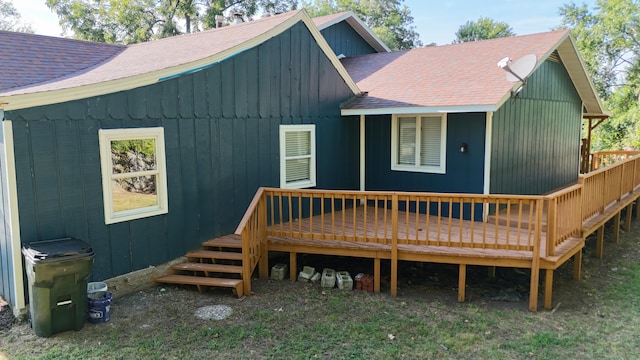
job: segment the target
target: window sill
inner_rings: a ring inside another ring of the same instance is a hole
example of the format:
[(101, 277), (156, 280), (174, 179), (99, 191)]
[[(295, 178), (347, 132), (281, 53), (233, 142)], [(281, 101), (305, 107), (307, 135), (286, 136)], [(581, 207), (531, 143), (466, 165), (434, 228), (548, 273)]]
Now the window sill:
[(393, 165), (391, 168), (392, 171), (415, 172), (425, 173), (440, 174), (446, 174), (446, 169), (442, 167), (419, 167), (415, 166), (397, 165)]
[(281, 185), (281, 188), (286, 189), (294, 189), (311, 188), (316, 186), (316, 183), (311, 181), (297, 181), (299, 182), (295, 182)]

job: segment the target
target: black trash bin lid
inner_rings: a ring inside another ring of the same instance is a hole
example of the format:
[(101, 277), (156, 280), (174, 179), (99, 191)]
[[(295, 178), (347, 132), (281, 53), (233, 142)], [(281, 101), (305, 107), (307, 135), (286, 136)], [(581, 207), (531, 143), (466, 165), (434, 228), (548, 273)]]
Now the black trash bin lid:
[(81, 256), (89, 256), (94, 254), (89, 244), (79, 239), (73, 238), (62, 238), (64, 239), (59, 239), (36, 242), (29, 243), (24, 245), (24, 252), (28, 254), (34, 261), (58, 258)]

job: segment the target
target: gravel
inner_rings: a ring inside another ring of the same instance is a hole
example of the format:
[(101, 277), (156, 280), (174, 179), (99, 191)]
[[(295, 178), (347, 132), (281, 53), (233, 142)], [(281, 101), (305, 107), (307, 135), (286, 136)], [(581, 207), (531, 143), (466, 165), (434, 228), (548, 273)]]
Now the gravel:
[(232, 308), (228, 306), (224, 305), (213, 305), (211, 306), (206, 306), (198, 308), (195, 312), (195, 316), (203, 320), (211, 320), (209, 319), (218, 320), (222, 320), (230, 316), (233, 312)]

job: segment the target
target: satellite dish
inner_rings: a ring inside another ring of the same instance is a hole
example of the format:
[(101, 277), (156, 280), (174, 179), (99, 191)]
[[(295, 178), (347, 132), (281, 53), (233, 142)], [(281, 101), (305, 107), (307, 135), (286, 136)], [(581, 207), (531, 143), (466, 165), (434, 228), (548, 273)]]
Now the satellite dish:
[(514, 62), (510, 65), (511, 60), (508, 56), (499, 61), (497, 65), (501, 68), (506, 71), (506, 79), (511, 82), (515, 82), (519, 81), (525, 84), (527, 77), (531, 74), (535, 67), (537, 62), (537, 58), (535, 54), (530, 54), (522, 57)]

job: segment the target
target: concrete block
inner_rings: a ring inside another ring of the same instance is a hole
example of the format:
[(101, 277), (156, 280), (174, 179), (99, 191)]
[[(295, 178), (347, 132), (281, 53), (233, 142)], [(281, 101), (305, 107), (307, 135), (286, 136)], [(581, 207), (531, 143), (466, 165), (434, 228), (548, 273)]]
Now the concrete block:
[(271, 270), (271, 274), (270, 278), (274, 280), (283, 280), (286, 276), (288, 272), (288, 265), (286, 264), (277, 264), (273, 266)]
[(336, 275), (336, 281), (339, 289), (344, 290), (352, 290), (353, 288), (353, 281), (350, 275), (347, 271), (338, 271)]
[(300, 272), (298, 277), (298, 281), (307, 282), (312, 278), (315, 273), (315, 268), (308, 266), (304, 266), (303, 271)]
[(332, 288), (335, 286), (336, 280), (336, 272), (334, 269), (328, 268), (324, 268), (323, 271), (322, 275), (321, 286), (327, 288)]
[(321, 273), (317, 272), (310, 278), (311, 282), (315, 283), (319, 281), (321, 277)]

